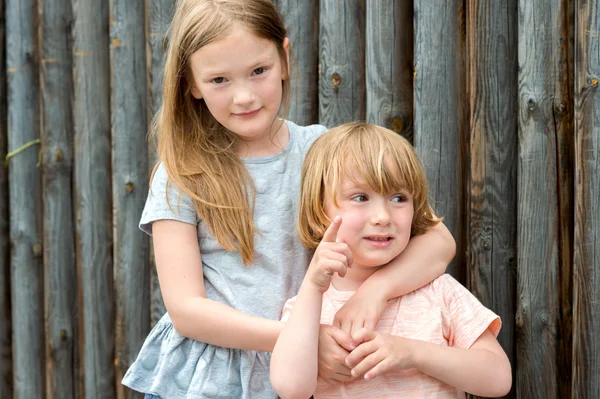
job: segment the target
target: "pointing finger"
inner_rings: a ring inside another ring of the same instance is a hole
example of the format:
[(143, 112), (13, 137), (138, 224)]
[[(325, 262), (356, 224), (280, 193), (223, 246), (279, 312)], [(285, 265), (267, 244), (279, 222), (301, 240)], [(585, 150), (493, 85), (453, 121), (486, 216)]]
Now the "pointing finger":
[(336, 242), (338, 232), (342, 222), (342, 220), (341, 216), (337, 215), (327, 229), (324, 234), (322, 240), (322, 242)]

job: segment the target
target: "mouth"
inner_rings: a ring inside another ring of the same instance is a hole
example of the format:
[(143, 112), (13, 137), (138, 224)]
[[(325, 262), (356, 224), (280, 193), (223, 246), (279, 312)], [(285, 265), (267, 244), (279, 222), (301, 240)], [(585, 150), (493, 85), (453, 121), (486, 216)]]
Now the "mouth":
[(237, 113), (233, 113), (233, 115), (240, 117), (250, 117), (256, 115), (261, 109), (262, 108), (258, 108), (258, 109), (251, 111)]
[(393, 236), (387, 235), (370, 235), (363, 238), (370, 244), (379, 247), (385, 247), (389, 245), (390, 245), (393, 240)]

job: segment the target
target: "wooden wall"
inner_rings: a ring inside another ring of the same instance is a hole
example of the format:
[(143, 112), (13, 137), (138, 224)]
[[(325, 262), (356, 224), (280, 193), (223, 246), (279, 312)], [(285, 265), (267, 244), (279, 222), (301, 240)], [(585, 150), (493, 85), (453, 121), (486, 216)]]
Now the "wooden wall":
[[(600, 0), (411, 0), (276, 0), (285, 18), (294, 53), (292, 65), (295, 69), (290, 119), (302, 124), (319, 122), (330, 127), (357, 118), (384, 125), (411, 139), (423, 159), (430, 183), (432, 204), (454, 234), (459, 250), (448, 270), (504, 319), (499, 338), (513, 365), (514, 383), (509, 398), (600, 398), (600, 82)], [(120, 385), (120, 379), (134, 359), (148, 331), (164, 312), (148, 238), (136, 228), (147, 193), (149, 173), (157, 157), (145, 138), (150, 121), (160, 104), (162, 55), (175, 0), (0, 0), (0, 160), (0, 210), (0, 398), (111, 398), (140, 397)]]

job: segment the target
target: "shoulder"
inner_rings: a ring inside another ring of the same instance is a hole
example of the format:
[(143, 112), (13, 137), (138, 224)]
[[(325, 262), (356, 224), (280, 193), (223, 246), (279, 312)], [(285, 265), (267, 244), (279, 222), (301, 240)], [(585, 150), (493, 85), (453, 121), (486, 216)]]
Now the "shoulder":
[(293, 122), (285, 120), (288, 127), (290, 133), (290, 137), (298, 144), (300, 148), (307, 150), (312, 144), (315, 140), (328, 130), (325, 126), (317, 124), (306, 126), (302, 126), (298, 125)]

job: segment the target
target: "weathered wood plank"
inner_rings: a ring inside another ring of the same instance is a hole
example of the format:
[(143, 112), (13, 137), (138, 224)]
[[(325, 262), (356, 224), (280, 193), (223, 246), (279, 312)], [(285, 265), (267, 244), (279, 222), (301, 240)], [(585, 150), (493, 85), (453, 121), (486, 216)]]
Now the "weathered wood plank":
[(41, 132), (42, 154), (43, 217), (44, 281), (46, 337), (46, 391), (50, 398), (76, 398), (75, 379), (74, 354), (77, 322), (76, 285), (76, 273), (72, 197), (73, 136), (72, 99), (73, 86), (72, 77), (71, 28), (72, 12), (70, 0), (39, 0), (41, 31), (41, 69), (42, 127)]
[(413, 58), (413, 5), (410, 1), (400, 2), (392, 0), (367, 0), (366, 39), (366, 118), (368, 122), (375, 123), (391, 129), (402, 135), (412, 142), (413, 130), (413, 76), (412, 72)]
[[(469, 163), (467, 214), (468, 245), (467, 278), (469, 288), (483, 303), (501, 317), (503, 325), (498, 339), (509, 357), (511, 364), (515, 364), (515, 327), (514, 323), (516, 287), (516, 248), (517, 214), (516, 158), (517, 150), (517, 102), (518, 84), (516, 72), (517, 68), (517, 0), (509, 0), (505, 2), (491, 2), (484, 0), (469, 0), (467, 4), (467, 70), (469, 78), (467, 92), (469, 119)], [(509, 397), (515, 397), (514, 389)]]
[(108, 13), (108, 0), (72, 0), (74, 23), (73, 63), (74, 67), (75, 181), (74, 189), (76, 222), (79, 314), (80, 325), (78, 342), (80, 346), (79, 393), (83, 398), (114, 398), (114, 331), (112, 253), (112, 214), (110, 172), (111, 168), (110, 137), (110, 95)]
[(568, 60), (561, 44), (567, 40), (564, 24), (566, 14), (565, 2), (558, 0), (542, 4), (520, 0), (518, 9), (519, 133), (518, 177), (517, 284), (516, 342), (517, 354), (515, 387), (518, 397), (564, 398), (564, 384), (560, 383), (562, 374), (570, 374), (570, 369), (559, 364), (561, 309), (561, 268), (570, 266), (562, 264), (561, 251), (565, 251), (560, 213), (564, 210), (560, 203), (561, 196), (559, 166), (561, 162), (561, 135), (570, 134), (558, 118), (556, 111), (562, 103), (565, 108), (569, 97), (565, 82), (561, 82), (561, 74), (566, 74)]
[(365, 49), (365, 0), (332, 0), (320, 2), (320, 35), (319, 46), (320, 60), (319, 83), (319, 122), (330, 128), (346, 122), (365, 119), (365, 92), (366, 88), (364, 71)]
[(318, 62), (319, 4), (319, 0), (277, 0), (277, 4), (279, 9), (284, 16), (284, 21), (287, 28), (292, 50), (291, 58), (292, 80), (291, 104), (287, 118), (296, 123), (303, 125), (317, 123), (318, 119)]
[(576, 1), (575, 30), (575, 135), (576, 142), (575, 163), (575, 210), (574, 277), (573, 373), (572, 398), (587, 398), (600, 397), (600, 301), (600, 209), (600, 125), (597, 120), (600, 112), (600, 3), (589, 1)]
[[(8, 167), (9, 177), (9, 196), (11, 260), (13, 350), (14, 396), (20, 398), (44, 398), (44, 358), (43, 285), (41, 220), (41, 175), (37, 166), (39, 145), (33, 145), (19, 152), (10, 158)], [(39, 140), (39, 100), (36, 90), (39, 86), (39, 60), (37, 40), (37, 9), (35, 0), (7, 0), (6, 5), (6, 43), (8, 150), (13, 152), (26, 144)]]
[(148, 155), (144, 146), (147, 130), (146, 40), (145, 35), (145, 1), (112, 0), (110, 11), (112, 24), (110, 29), (111, 43), (111, 70), (112, 148), (113, 158), (112, 169), (114, 228), (114, 251), (116, 296), (116, 360), (117, 398), (138, 397), (138, 394), (126, 389), (120, 382), (127, 369), (135, 359), (149, 330), (150, 324), (150, 272), (148, 268), (148, 237), (137, 228), (147, 194), (148, 170)]
[(458, 0), (442, 0), (434, 2), (419, 0), (414, 3), (415, 46), (414, 53), (414, 144), (424, 164), (430, 185), (430, 201), (436, 213), (444, 217), (444, 223), (453, 234), (457, 245), (456, 257), (446, 270), (460, 281), (464, 281), (464, 271), (463, 204), (464, 139), (466, 135), (465, 113), (464, 66), (463, 57), (464, 39), (462, 31), (463, 2)]
[[(173, 15), (174, 11), (175, 0), (147, 0), (146, 5), (149, 19), (147, 37), (150, 52), (148, 57), (149, 83), (148, 122), (149, 122), (159, 109), (162, 102), (162, 85), (163, 77), (164, 55), (166, 47), (168, 27)], [(151, 305), (150, 313), (151, 317), (151, 326), (153, 327), (166, 311), (159, 285), (154, 259), (153, 249), (151, 240), (148, 260), (150, 273)], [(156, 154), (156, 144), (150, 140), (148, 148), (148, 157), (151, 170), (158, 160)], [(148, 181), (142, 183), (139, 189), (143, 191), (148, 191)]]
[(9, 224), (8, 171), (4, 164), (4, 159), (7, 153), (6, 98), (6, 89), (5, 78), (6, 74), (5, 61), (5, 6), (4, 1), (0, 0), (0, 35), (0, 83), (0, 391), (8, 397), (13, 397), (12, 384), (12, 364), (10, 294), (10, 281)]

